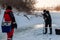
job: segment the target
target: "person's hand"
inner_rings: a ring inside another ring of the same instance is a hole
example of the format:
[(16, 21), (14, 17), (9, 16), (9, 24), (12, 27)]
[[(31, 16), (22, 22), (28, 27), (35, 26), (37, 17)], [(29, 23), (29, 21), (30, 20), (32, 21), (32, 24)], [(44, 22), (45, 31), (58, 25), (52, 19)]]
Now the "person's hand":
[(14, 27), (15, 28), (17, 29), (17, 24), (15, 22)]
[(13, 27), (17, 29), (17, 24), (13, 22)]

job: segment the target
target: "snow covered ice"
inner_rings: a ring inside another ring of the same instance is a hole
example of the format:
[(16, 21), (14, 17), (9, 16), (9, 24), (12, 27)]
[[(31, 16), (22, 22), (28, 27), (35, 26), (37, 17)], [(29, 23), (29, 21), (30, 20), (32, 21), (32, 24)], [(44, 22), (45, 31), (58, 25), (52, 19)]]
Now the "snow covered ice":
[[(14, 14), (14, 15), (16, 19), (17, 25), (18, 23), (18, 27), (19, 28), (15, 29), (15, 31), (14, 35), (13, 40), (60, 40), (60, 35), (56, 35), (55, 33), (55, 29), (58, 28), (60, 28), (60, 12), (51, 12), (52, 20), (53, 25), (52, 26), (53, 30), (53, 34), (52, 35), (46, 34), (47, 35), (42, 34), (43, 32), (44, 26), (44, 22), (42, 17), (36, 17), (32, 15), (28, 15), (28, 16), (30, 19), (29, 21), (25, 16), (24, 18), (23, 14), (18, 15)], [(0, 28), (0, 40), (8, 40), (6, 38), (6, 34), (1, 32), (1, 27)], [(2, 13), (0, 15), (0, 26), (1, 26), (1, 22), (3, 17), (3, 14), (4, 10), (2, 10)], [(49, 29), (48, 28), (48, 30), (49, 30)], [(48, 31), (48, 33), (49, 33), (49, 32)]]

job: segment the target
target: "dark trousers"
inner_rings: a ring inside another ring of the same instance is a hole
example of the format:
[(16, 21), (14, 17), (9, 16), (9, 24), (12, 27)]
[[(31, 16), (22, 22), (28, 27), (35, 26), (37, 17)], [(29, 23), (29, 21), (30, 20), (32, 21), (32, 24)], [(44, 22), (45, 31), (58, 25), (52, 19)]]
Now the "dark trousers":
[(45, 34), (46, 34), (48, 30), (47, 28), (49, 25), (50, 34), (52, 34), (52, 23), (50, 21), (49, 23), (45, 22)]

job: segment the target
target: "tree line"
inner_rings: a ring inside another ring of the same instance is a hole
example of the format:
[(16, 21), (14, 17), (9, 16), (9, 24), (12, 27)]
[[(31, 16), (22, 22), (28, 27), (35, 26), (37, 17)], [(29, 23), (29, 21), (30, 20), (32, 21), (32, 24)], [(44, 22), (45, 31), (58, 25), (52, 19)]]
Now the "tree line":
[(35, 10), (34, 9), (35, 0), (0, 0), (0, 4), (4, 4), (13, 6), (15, 8), (19, 10), (17, 11), (21, 11), (30, 12), (31, 10)]

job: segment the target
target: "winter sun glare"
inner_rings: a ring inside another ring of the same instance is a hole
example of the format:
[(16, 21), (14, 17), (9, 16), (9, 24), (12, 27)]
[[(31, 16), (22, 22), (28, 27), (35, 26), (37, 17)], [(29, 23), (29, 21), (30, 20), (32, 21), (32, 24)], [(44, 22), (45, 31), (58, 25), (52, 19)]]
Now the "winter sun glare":
[(36, 0), (36, 4), (34, 5), (36, 9), (37, 8), (48, 7), (56, 7), (54, 6), (60, 5), (60, 0)]

